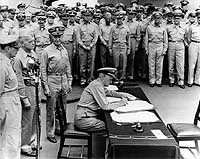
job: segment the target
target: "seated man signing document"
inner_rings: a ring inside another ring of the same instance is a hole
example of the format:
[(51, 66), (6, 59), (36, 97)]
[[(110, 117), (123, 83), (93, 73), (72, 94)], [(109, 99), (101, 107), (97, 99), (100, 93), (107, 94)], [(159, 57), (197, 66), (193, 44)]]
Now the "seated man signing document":
[[(97, 70), (98, 76), (98, 78), (92, 81), (84, 90), (82, 94), (79, 102), (77, 106), (77, 109), (75, 115), (75, 123), (76, 127), (82, 130), (87, 131), (101, 131), (106, 129), (104, 121), (102, 121), (99, 117), (99, 110), (113, 110), (119, 107), (125, 106), (127, 104), (128, 100), (133, 100), (136, 98), (130, 94), (108, 90), (105, 87), (109, 86), (113, 78), (115, 78), (115, 74), (116, 70), (115, 68), (110, 68), (106, 67)], [(122, 100), (110, 103), (109, 103), (106, 96), (122, 98), (120, 99)]]

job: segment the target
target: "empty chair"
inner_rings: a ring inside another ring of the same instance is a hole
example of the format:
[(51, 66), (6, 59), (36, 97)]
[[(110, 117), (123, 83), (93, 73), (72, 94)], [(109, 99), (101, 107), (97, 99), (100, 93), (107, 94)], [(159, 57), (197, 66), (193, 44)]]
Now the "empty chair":
[[(88, 158), (91, 156), (92, 152), (92, 135), (86, 132), (83, 132), (75, 129), (74, 123), (67, 123), (66, 119), (66, 115), (64, 107), (62, 102), (62, 98), (60, 96), (59, 105), (57, 101), (56, 109), (59, 121), (60, 127), (60, 145), (57, 157), (58, 159), (61, 158)], [(87, 144), (88, 150), (88, 156), (86, 157), (84, 157), (84, 149), (86, 145), (84, 144), (70, 145), (68, 142), (65, 146), (65, 140), (67, 139), (80, 139), (87, 140), (88, 146)], [(81, 153), (79, 156), (75, 156), (71, 155), (71, 151), (72, 147), (81, 147)], [(64, 147), (68, 147), (68, 152), (67, 150), (66, 156), (62, 156), (62, 152)], [(78, 101), (80, 99), (69, 101), (67, 102), (70, 103), (74, 103)]]
[(167, 127), (174, 137), (177, 142), (179, 143), (179, 141), (185, 141), (194, 140), (195, 142), (195, 147), (181, 147), (184, 148), (188, 148), (193, 155), (195, 156), (194, 152), (190, 149), (193, 148), (195, 148), (199, 154), (198, 140), (200, 140), (200, 129), (197, 125), (200, 120), (199, 113), (200, 115), (200, 100), (198, 106), (194, 119), (194, 123), (193, 124), (187, 123), (175, 123), (167, 124)]

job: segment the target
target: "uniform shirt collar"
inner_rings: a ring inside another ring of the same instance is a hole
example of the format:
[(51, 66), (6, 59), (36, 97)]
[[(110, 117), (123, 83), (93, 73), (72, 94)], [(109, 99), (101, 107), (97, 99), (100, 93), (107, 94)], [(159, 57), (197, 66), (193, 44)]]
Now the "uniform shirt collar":
[(124, 28), (124, 24), (120, 25), (116, 25), (117, 28)]
[(60, 51), (64, 49), (62, 45), (61, 44), (58, 48), (54, 43), (52, 43), (52, 47)]
[(161, 23), (157, 25), (156, 26), (154, 22), (153, 26), (156, 27), (161, 27)]
[(1, 53), (0, 54), (0, 60), (5, 60), (9, 62), (11, 61), (5, 54)]

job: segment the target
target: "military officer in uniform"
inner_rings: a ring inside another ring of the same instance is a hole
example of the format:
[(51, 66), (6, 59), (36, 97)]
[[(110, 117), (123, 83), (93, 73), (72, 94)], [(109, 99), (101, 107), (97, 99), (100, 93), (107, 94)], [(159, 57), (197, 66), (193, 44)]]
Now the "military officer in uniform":
[(15, 26), (16, 25), (12, 22), (13, 21), (9, 19), (8, 16), (8, 6), (6, 5), (2, 5), (0, 8), (0, 14), (2, 15), (3, 19), (3, 27), (9, 30), (14, 28)]
[(0, 150), (1, 158), (4, 159), (20, 159), (21, 130), (21, 105), (19, 95), (17, 90), (18, 88), (18, 81), (11, 64), (11, 60), (16, 54), (18, 50), (18, 42), (17, 44), (18, 37), (15, 35), (8, 35), (4, 36), (1, 36), (0, 39), (0, 66), (1, 64), (0, 71)]
[(35, 49), (37, 56), (38, 59), (41, 60), (41, 55), (45, 47), (46, 48), (49, 44), (50, 46), (50, 36), (48, 31), (45, 27), (46, 19), (45, 14), (41, 13), (38, 16), (38, 24), (39, 24), (36, 28), (34, 33), (35, 41), (35, 45), (36, 45)]
[[(102, 110), (113, 110), (119, 107), (124, 106), (125, 106), (128, 100), (134, 100), (133, 96), (127, 93), (118, 92), (114, 91), (107, 90), (105, 87), (109, 86), (115, 76), (116, 69), (114, 68), (105, 67), (97, 70), (98, 74), (98, 78), (92, 81), (84, 90), (82, 94), (75, 113), (75, 123), (76, 127), (82, 130), (90, 132), (100, 132), (106, 135), (106, 128), (104, 120), (102, 117)], [(121, 100), (117, 102), (112, 102), (114, 103), (108, 102), (108, 101), (106, 96), (117, 97), (121, 98)], [(108, 157), (108, 146), (109, 140), (107, 136), (106, 141), (105, 159), (106, 158)]]
[(135, 58), (135, 54), (138, 49), (138, 46), (141, 39), (140, 28), (140, 23), (137, 21), (133, 19), (134, 15), (136, 15), (136, 10), (135, 10), (131, 8), (129, 8), (128, 10), (127, 8), (128, 15), (128, 19), (126, 24), (128, 27), (130, 31), (130, 44), (131, 42), (130, 49), (130, 54), (128, 55), (128, 59), (127, 74), (127, 78), (131, 80), (135, 79), (134, 78), (135, 64), (134, 66), (135, 62), (134, 64)]
[(14, 20), (16, 13), (16, 9), (15, 8), (12, 8), (8, 9), (9, 14), (8, 17), (14, 24), (15, 18)]
[[(29, 35), (29, 36), (26, 35), (19, 38), (21, 44), (19, 45), (21, 46), (14, 60), (13, 65), (14, 70), (17, 76), (18, 82), (18, 89), (20, 97), (22, 104), (22, 131), (21, 136), (22, 140), (21, 145), (21, 153), (28, 156), (35, 156), (37, 152), (33, 150), (31, 146), (31, 138), (32, 136), (36, 136), (36, 122), (34, 116), (36, 105), (36, 99), (34, 83), (35, 77), (35, 71), (33, 65), (37, 64), (37, 58), (36, 54), (33, 50), (34, 46), (34, 39), (33, 37)], [(34, 145), (35, 150), (36, 149), (36, 145)]]
[[(127, 56), (129, 53), (130, 55), (130, 35), (129, 37), (130, 32), (127, 26), (123, 24), (124, 15), (120, 12), (118, 12), (117, 15), (117, 24), (112, 27), (110, 32), (109, 39), (109, 51), (113, 58), (114, 67), (117, 68), (118, 72), (118, 78), (120, 82), (120, 84), (123, 84), (126, 74)], [(121, 63), (122, 65), (122, 66), (120, 65)]]
[(96, 26), (90, 21), (91, 19), (91, 12), (88, 10), (84, 10), (81, 12), (83, 19), (83, 20), (82, 24), (79, 25), (77, 29), (77, 40), (79, 47), (79, 54), (80, 72), (80, 85), (83, 86), (87, 83), (90, 83), (94, 77), (95, 60), (96, 52), (96, 45), (98, 37), (98, 31)]
[(112, 17), (111, 13), (107, 12), (106, 12), (104, 16), (105, 22), (104, 24), (103, 22), (100, 26), (100, 54), (101, 63), (102, 67), (105, 67), (112, 66), (112, 58), (109, 53), (109, 35), (110, 31), (114, 24), (112, 23), (111, 22), (111, 15)]
[[(192, 87), (193, 84), (200, 86), (200, 11), (199, 9), (196, 13), (197, 19), (197, 23), (190, 26), (188, 34), (188, 41), (190, 45), (189, 46), (188, 60), (189, 64), (188, 73), (188, 80), (187, 82), (189, 87)], [(196, 66), (196, 70), (195, 72), (195, 68)]]
[(64, 26), (60, 25), (55, 25), (47, 30), (50, 33), (52, 44), (46, 47), (43, 52), (41, 58), (41, 77), (42, 83), (47, 100), (47, 104), (46, 109), (47, 109), (46, 118), (46, 127), (47, 139), (51, 142), (56, 143), (57, 141), (55, 137), (55, 113), (56, 99), (57, 101), (59, 95), (62, 95), (63, 102), (65, 107), (67, 106), (67, 93), (71, 92), (72, 88), (71, 86), (72, 84), (72, 80), (71, 69), (69, 61), (69, 59), (67, 51), (63, 46), (61, 43), (61, 37), (64, 33)]
[[(81, 96), (79, 103), (77, 104), (77, 108), (75, 114), (75, 125), (80, 129), (86, 131), (100, 131), (104, 130), (105, 132), (106, 127), (104, 121), (98, 118), (100, 109), (101, 110), (113, 110), (119, 107), (126, 105), (127, 101), (130, 100), (134, 99), (133, 96), (127, 93), (123, 93), (114, 91), (110, 91), (105, 88), (105, 87), (109, 86), (113, 79), (114, 77), (115, 79), (116, 70), (115, 68), (105, 67), (97, 70), (98, 76), (98, 78), (92, 81), (84, 90)], [(123, 98), (119, 102), (109, 103), (106, 97), (107, 96)]]
[[(76, 33), (75, 35), (76, 31), (74, 26), (73, 28), (73, 26), (69, 25), (69, 16), (71, 16), (67, 13), (64, 13), (61, 18), (61, 20), (65, 28), (64, 35), (63, 33), (62, 43), (63, 45), (66, 49), (68, 53), (71, 69), (72, 70), (73, 70), (72, 65), (72, 60), (75, 55), (74, 56), (76, 49)], [(71, 14), (73, 14), (72, 12)]]
[(162, 14), (159, 12), (155, 12), (153, 15), (153, 17), (155, 21), (147, 27), (145, 38), (145, 47), (146, 53), (148, 56), (149, 74), (149, 83), (150, 87), (154, 87), (155, 83), (158, 87), (162, 87), (162, 80), (163, 62), (164, 56), (166, 53), (168, 45), (168, 40), (167, 33), (165, 28), (161, 26), (161, 20)]
[[(187, 46), (186, 32), (187, 32), (186, 28), (181, 25), (180, 23), (181, 19), (183, 16), (183, 14), (181, 10), (175, 10), (173, 14), (174, 14), (174, 24), (173, 24), (168, 27), (167, 26), (167, 31), (169, 43), (168, 50), (168, 58), (169, 68), (168, 66), (169, 74), (169, 86), (172, 87), (174, 86), (175, 82), (175, 74), (176, 76), (175, 69), (177, 72), (177, 74), (178, 86), (183, 89), (185, 88), (184, 83), (184, 73), (185, 49), (185, 45)], [(176, 69), (175, 68), (176, 65)]]
[(55, 23), (56, 13), (53, 11), (49, 11), (46, 13), (47, 21), (45, 27), (47, 29), (48, 29), (54, 25)]
[(26, 26), (26, 22), (25, 19), (26, 17), (24, 13), (18, 13), (16, 17), (16, 18), (18, 21), (18, 26), (14, 26), (16, 27), (13, 29), (19, 36), (20, 37), (24, 35), (29, 35), (33, 36), (34, 32), (31, 30), (30, 29), (30, 28)]
[(26, 4), (24, 3), (19, 3), (17, 6), (17, 7), (20, 13), (21, 12), (25, 12), (26, 10)]
[(188, 0), (182, 0), (180, 1), (181, 7), (182, 12), (186, 15), (187, 11), (188, 13), (188, 7), (187, 9), (189, 2)]

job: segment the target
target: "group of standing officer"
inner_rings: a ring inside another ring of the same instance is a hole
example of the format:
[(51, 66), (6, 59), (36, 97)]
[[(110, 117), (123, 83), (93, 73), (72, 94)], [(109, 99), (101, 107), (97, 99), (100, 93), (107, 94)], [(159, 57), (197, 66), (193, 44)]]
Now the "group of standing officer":
[[(80, 85), (85, 86), (95, 79), (95, 72), (98, 67), (116, 67), (116, 77), (122, 85), (126, 79), (131, 80), (135, 80), (136, 76), (146, 79), (148, 74), (149, 85), (161, 87), (163, 78), (169, 78), (169, 87), (174, 87), (176, 78), (179, 87), (185, 89), (185, 75), (188, 75), (187, 82), (189, 88), (195, 85), (200, 86), (200, 9), (191, 12), (187, 11), (187, 6), (189, 2), (186, 0), (181, 0), (181, 8), (173, 5), (170, 1), (166, 3), (164, 8), (155, 7), (151, 4), (139, 5), (137, 0), (132, 0), (130, 8), (126, 8), (124, 4), (119, 3), (115, 6), (111, 4), (105, 5), (96, 5), (95, 8), (87, 7), (87, 4), (77, 3), (77, 6), (70, 8), (68, 6), (61, 4), (56, 8), (51, 6), (41, 6), (41, 10), (31, 15), (26, 10), (26, 5), (21, 3), (16, 8), (9, 8), (6, 5), (0, 6), (0, 60), (1, 64), (0, 73), (0, 101), (1, 105), (0, 118), (0, 153), (4, 155), (4, 158), (19, 158), (20, 149), (23, 154), (30, 156), (35, 156), (36, 142), (35, 95), (36, 97), (34, 84), (38, 69), (40, 67), (41, 84), (47, 100), (46, 127), (46, 131), (47, 139), (51, 142), (56, 143), (55, 132), (55, 105), (58, 98), (61, 94), (66, 109), (67, 99), (67, 93), (70, 93), (72, 89), (72, 80), (79, 77)], [(99, 74), (99, 80), (104, 80), (104, 76)], [(103, 70), (103, 74), (107, 73), (111, 70)]]

